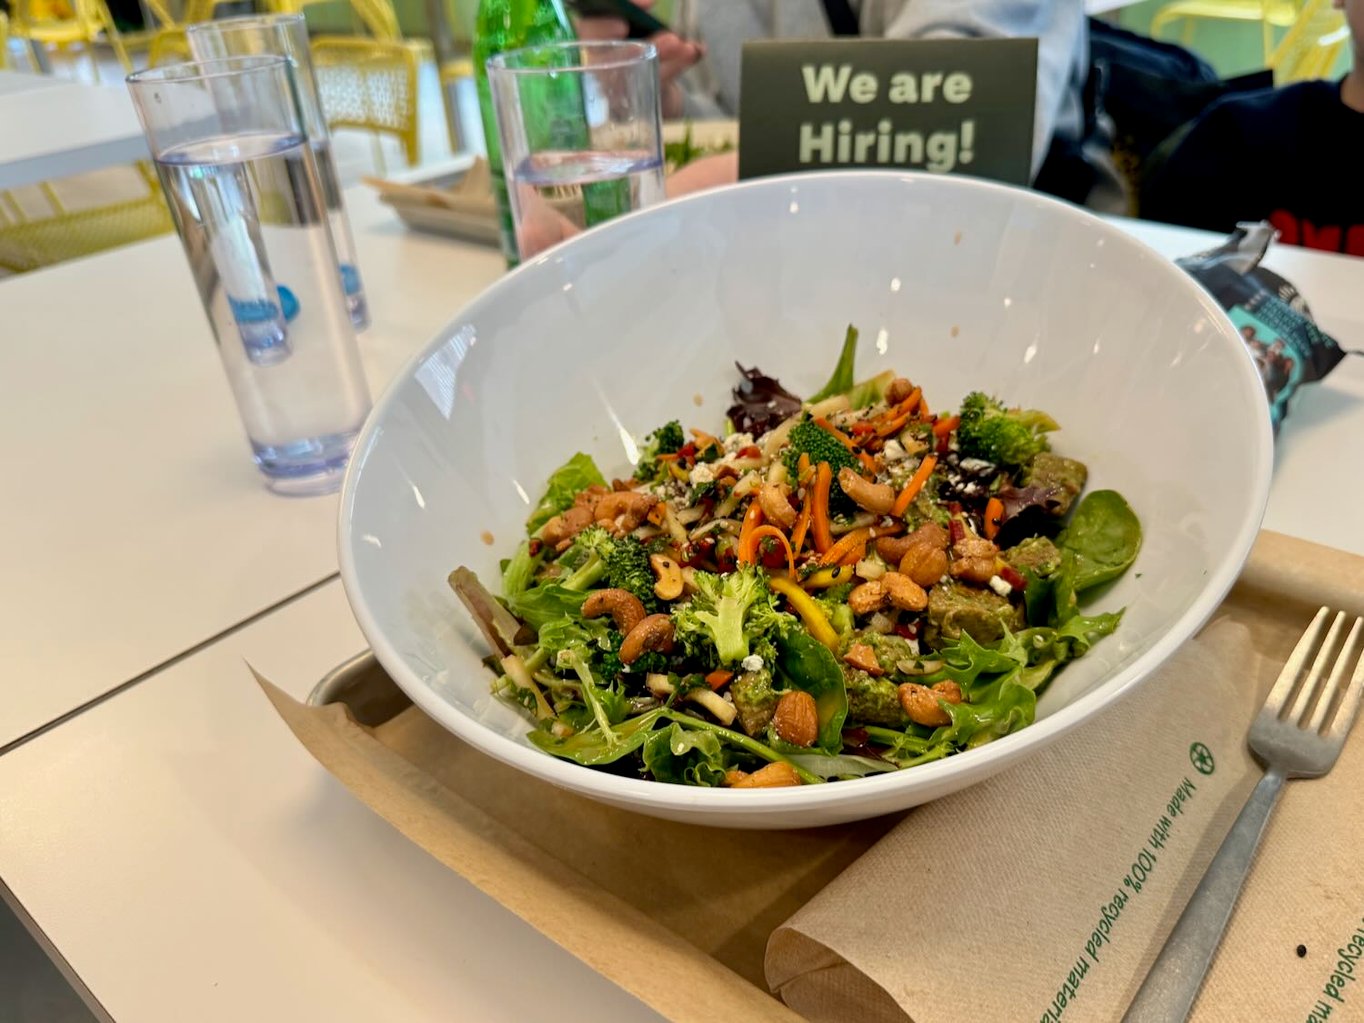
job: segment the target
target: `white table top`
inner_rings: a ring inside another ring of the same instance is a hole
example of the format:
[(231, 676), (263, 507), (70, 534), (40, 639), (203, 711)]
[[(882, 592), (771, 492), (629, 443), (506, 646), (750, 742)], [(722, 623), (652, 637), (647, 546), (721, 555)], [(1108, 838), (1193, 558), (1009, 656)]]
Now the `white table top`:
[[(0, 190), (149, 158), (147, 146), (127, 89), (123, 84), (103, 86), (63, 80), (56, 84), (17, 90), (0, 89)], [(17, 78), (30, 79), (36, 76), (5, 73), (7, 82)]]
[(22, 93), (62, 86), (65, 80), (50, 75), (4, 70), (0, 70), (0, 98)]
[[(267, 493), (255, 468), (179, 241), (168, 237), (0, 282), (5, 344), (0, 345), (0, 434), (42, 441), (9, 446), (8, 477), (20, 498), (0, 502), (0, 622), (0, 660), (12, 680), (42, 679), (42, 684), (7, 685), (0, 703), (0, 748), (229, 627), (334, 574), (336, 498), (287, 499)], [(374, 324), (360, 339), (374, 395), (402, 362), (503, 269), (495, 251), (407, 232), (366, 187), (347, 193)]]
[(115, 1020), (131, 1023), (430, 1020), (655, 1023), (660, 1018), (418, 849), (357, 801), (298, 744), (248, 675), (243, 658), (302, 700), (320, 675), (364, 647), (337, 580), (0, 758), (0, 876), (95, 998)]
[[(548, 1017), (542, 992), (553, 991), (553, 1017), (642, 1021), (657, 1018), (414, 848), (345, 793), (297, 744), (244, 673), (243, 657), (300, 698), (324, 672), (363, 646), (338, 585), (333, 581), (0, 757), (0, 877), (104, 1007), (119, 1020), (182, 1020), (189, 1005), (198, 1021), (254, 1019), (267, 1004), (272, 1018), (508, 1021)], [(78, 407), (93, 407), (101, 383), (101, 421), (61, 440), (56, 465), (92, 465), (107, 499), (98, 510), (67, 507), (87, 487), (51, 468), (40, 482), (66, 496), (18, 523), (30, 531), (8, 547), (25, 549), (25, 596), (45, 564), (54, 579), (39, 595), (50, 614), (72, 581), (137, 579), (139, 584), (82, 598), (66, 621), (93, 621), (104, 653), (131, 665), (155, 652), (139, 631), (167, 637), (152, 611), (173, 616), (180, 642), (229, 624), (245, 608), (271, 604), (332, 564), (330, 501), (323, 522), (303, 503), (271, 501), (265, 509), (241, 449), (225, 389), (214, 398), (217, 365), (172, 348), (155, 315), (128, 309), (138, 332), (157, 332), (160, 371), (114, 414), (107, 411), (121, 360), (110, 358), (71, 374)], [(1341, 456), (1364, 432), (1364, 360), (1346, 360), (1326, 382), (1304, 389), (1281, 437), (1267, 526), (1364, 553), (1348, 509), (1362, 503), (1364, 479), (1339, 470)], [(354, 204), (362, 265), (374, 295), (402, 295), (402, 301), (377, 302), (378, 336), (410, 349), (431, 332), (432, 303), (449, 312), (498, 269), (493, 255), (383, 227), (379, 211)], [(1364, 347), (1364, 261), (1281, 248), (1269, 262), (1301, 287), (1325, 328), (1349, 347)], [(8, 595), (0, 619), (38, 629), (63, 671), (22, 672), (71, 694), (94, 689), (80, 677), (103, 666), (101, 657), (60, 648), (61, 631)], [(207, 419), (218, 431), (171, 447), (167, 469), (127, 454), (150, 450), (150, 426), (168, 409), (182, 413), (187, 430)], [(122, 254), (119, 282), (166, 280), (184, 269), (177, 259), (159, 260), (155, 243)], [(1211, 235), (1147, 225), (1129, 227), (1169, 256), (1206, 248)], [(36, 372), (44, 346), (63, 345), (63, 331), (29, 337), (23, 360), (0, 349), (0, 380), (15, 362)], [(282, 541), (264, 554), (239, 538), (264, 513)], [(170, 582), (192, 568), (201, 585), (194, 590)], [(71, 267), (69, 288), (94, 276)], [(42, 404), (21, 395), (32, 417)], [(145, 527), (131, 509), (154, 516)], [(214, 415), (190, 415), (206, 402)], [(37, 464), (11, 477), (27, 481)], [(34, 328), (32, 315), (9, 321)], [(124, 533), (121, 551), (105, 552)]]

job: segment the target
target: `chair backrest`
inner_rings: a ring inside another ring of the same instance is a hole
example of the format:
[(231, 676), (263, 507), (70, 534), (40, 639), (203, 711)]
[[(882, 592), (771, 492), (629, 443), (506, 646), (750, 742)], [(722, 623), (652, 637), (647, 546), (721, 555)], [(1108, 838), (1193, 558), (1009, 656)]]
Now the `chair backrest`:
[(1269, 63), (1278, 84), (1328, 77), (1332, 72), (1348, 40), (1348, 32), (1342, 12), (1334, 8), (1330, 0), (1306, 0), (1296, 22), (1271, 54)]
[(313, 39), (311, 46), (321, 105), (329, 126), (361, 129), (397, 136), (402, 143), (409, 165), (419, 160), (419, 128), (417, 114), (417, 82), (418, 60), (416, 52), (409, 43), (356, 37), (320, 36)]
[(8, 17), (4, 12), (0, 12), (0, 69), (5, 69), (9, 67), (8, 43), (9, 36), (8, 23)]
[(376, 40), (392, 42), (403, 38), (396, 12), (390, 0), (351, 0), (351, 6), (371, 36)]

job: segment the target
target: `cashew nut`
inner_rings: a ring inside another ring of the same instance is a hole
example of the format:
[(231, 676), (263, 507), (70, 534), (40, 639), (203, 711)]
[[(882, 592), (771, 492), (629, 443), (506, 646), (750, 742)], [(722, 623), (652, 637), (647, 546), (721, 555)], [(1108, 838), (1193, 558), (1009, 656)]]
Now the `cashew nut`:
[(604, 589), (591, 592), (582, 605), (581, 614), (586, 618), (594, 618), (606, 614), (610, 614), (618, 631), (628, 635), (645, 617), (645, 610), (641, 600), (628, 591), (623, 589)]
[(623, 664), (631, 664), (647, 651), (656, 651), (669, 652), (673, 649), (674, 627), (669, 616), (662, 614), (654, 614), (643, 618), (628, 631), (621, 645), (618, 655)]
[(596, 505), (595, 512), (596, 520), (611, 529), (619, 536), (632, 531), (642, 523), (648, 513), (659, 500), (654, 495), (640, 491), (627, 491), (611, 492), (601, 497)]
[(656, 596), (663, 600), (674, 600), (682, 594), (684, 586), (682, 571), (679, 565), (671, 558), (661, 554), (652, 554), (649, 560), (657, 579), (653, 588)]
[(869, 675), (878, 676), (885, 674), (878, 661), (873, 650), (869, 645), (862, 643), (852, 643), (842, 659), (850, 665), (868, 673)]
[(935, 523), (927, 522), (909, 534), (896, 537), (880, 537), (875, 542), (875, 548), (882, 558), (891, 564), (899, 564), (911, 549), (920, 546), (927, 548), (944, 550), (948, 547), (949, 537), (947, 531)]
[(850, 468), (846, 467), (839, 470), (838, 479), (839, 485), (851, 500), (866, 510), (878, 515), (889, 514), (894, 506), (896, 495), (894, 489), (887, 484), (879, 484), (869, 481)]
[(726, 771), (725, 782), (728, 787), (737, 788), (760, 788), (794, 786), (801, 785), (801, 779), (792, 765), (784, 761), (777, 761), (769, 764), (755, 772), (749, 774), (736, 770)]
[(894, 378), (885, 391), (885, 400), (892, 405), (896, 405), (908, 398), (914, 388), (912, 382), (905, 378)]
[(951, 716), (940, 704), (940, 700), (952, 704), (961, 704), (962, 694), (957, 682), (945, 681), (936, 684), (931, 688), (912, 682), (903, 683), (898, 687), (897, 694), (902, 708), (911, 721), (927, 727), (939, 727), (951, 724)]
[(769, 483), (761, 485), (758, 494), (758, 500), (765, 517), (785, 530), (789, 530), (796, 522), (797, 513), (790, 505), (785, 488)]
[(953, 560), (950, 566), (950, 571), (952, 576), (980, 586), (987, 585), (996, 572), (998, 559), (998, 547), (991, 541), (968, 533), (968, 535), (953, 545)]
[(908, 576), (897, 572), (887, 572), (880, 581), (892, 605), (902, 610), (920, 611), (927, 607), (928, 600), (926, 591)]
[(888, 595), (883, 582), (884, 577), (879, 580), (866, 582), (854, 588), (850, 593), (848, 599), (848, 605), (855, 614), (862, 615), (870, 614), (883, 608), (887, 604)]
[(593, 509), (585, 505), (577, 505), (548, 520), (543, 527), (540, 536), (543, 542), (552, 547), (556, 547), (565, 540), (570, 540), (594, 521)]
[(926, 523), (909, 535), (899, 565), (899, 572), (907, 576), (920, 586), (929, 587), (938, 581), (948, 570), (948, 559), (946, 553), (948, 538), (946, 531), (934, 523)]

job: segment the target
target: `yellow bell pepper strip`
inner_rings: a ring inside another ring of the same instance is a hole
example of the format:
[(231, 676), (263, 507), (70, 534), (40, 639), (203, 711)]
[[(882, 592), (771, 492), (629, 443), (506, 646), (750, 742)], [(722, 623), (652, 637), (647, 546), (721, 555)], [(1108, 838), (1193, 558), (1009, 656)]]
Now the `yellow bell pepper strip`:
[(890, 513), (898, 517), (904, 515), (914, 499), (922, 489), (937, 464), (937, 458), (933, 455), (926, 455), (913, 475), (897, 497)]
[(852, 581), (854, 577), (854, 567), (850, 565), (837, 565), (819, 569), (803, 580), (801, 585), (808, 590), (819, 590), (828, 588)]
[(828, 551), (833, 544), (829, 515), (829, 504), (832, 482), (832, 469), (828, 462), (821, 462), (817, 467), (813, 492), (812, 513), (812, 523), (811, 530), (816, 548), (821, 554)]
[(839, 638), (837, 633), (820, 607), (797, 583), (790, 579), (782, 577), (771, 577), (769, 581), (770, 588), (786, 597), (810, 634), (819, 642), (833, 650), (837, 649)]

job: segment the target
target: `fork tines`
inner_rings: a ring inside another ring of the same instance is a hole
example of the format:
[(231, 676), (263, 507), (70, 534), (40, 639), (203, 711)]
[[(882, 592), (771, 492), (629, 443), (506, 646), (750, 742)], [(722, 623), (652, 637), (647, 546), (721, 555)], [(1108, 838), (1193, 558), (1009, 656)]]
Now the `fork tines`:
[[(1287, 724), (1315, 733), (1344, 737), (1357, 713), (1364, 685), (1364, 620), (1322, 607), (1294, 649), (1266, 701), (1265, 710)], [(1310, 658), (1312, 667), (1304, 672)]]

